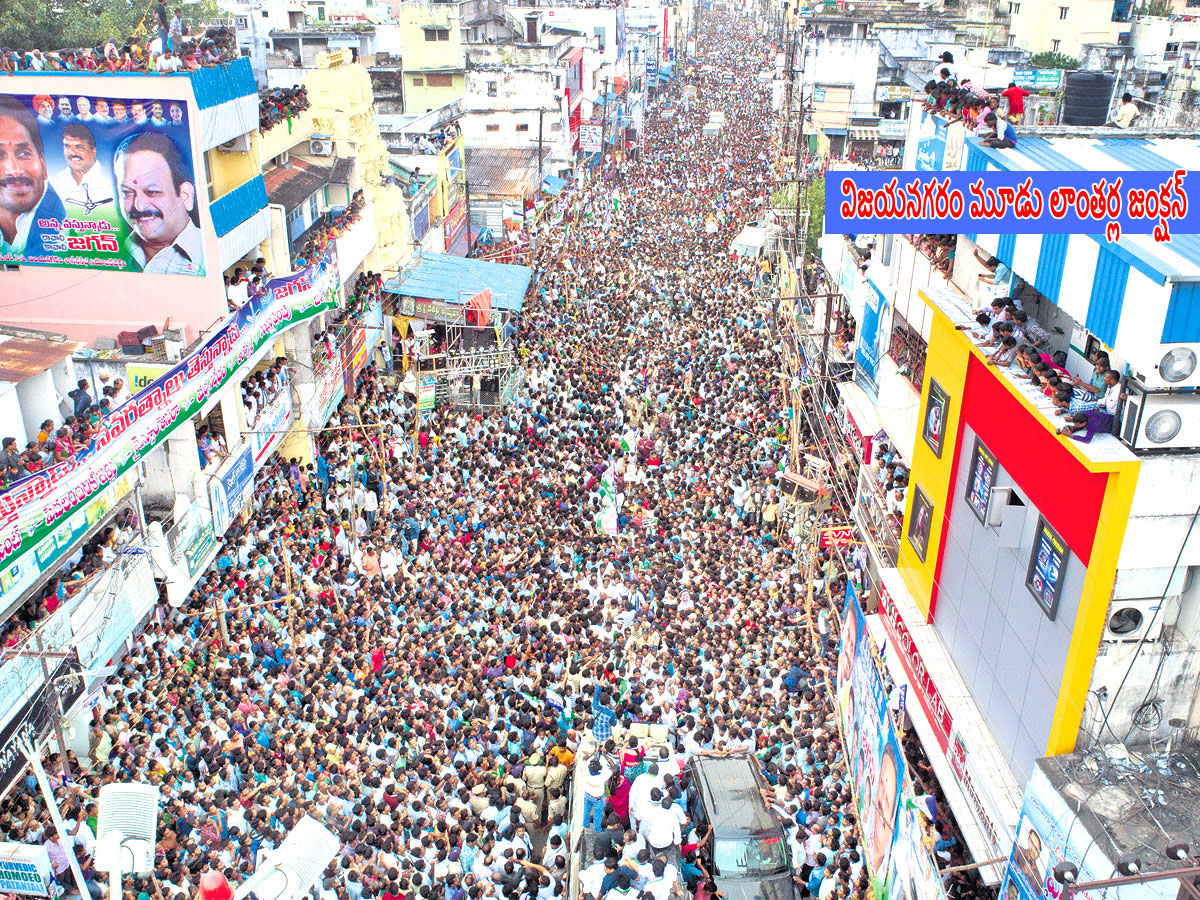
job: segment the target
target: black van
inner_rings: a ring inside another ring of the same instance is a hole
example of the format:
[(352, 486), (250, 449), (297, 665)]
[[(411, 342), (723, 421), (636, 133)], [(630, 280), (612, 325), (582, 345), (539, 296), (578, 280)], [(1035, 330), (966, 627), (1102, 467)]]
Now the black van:
[(717, 888), (730, 900), (794, 900), (795, 896), (786, 834), (762, 797), (761, 791), (767, 786), (756, 761), (746, 752), (723, 756), (695, 756), (689, 763), (691, 776), (687, 799), (689, 814), (700, 836), (712, 825), (712, 838), (704, 847), (704, 864), (714, 878)]

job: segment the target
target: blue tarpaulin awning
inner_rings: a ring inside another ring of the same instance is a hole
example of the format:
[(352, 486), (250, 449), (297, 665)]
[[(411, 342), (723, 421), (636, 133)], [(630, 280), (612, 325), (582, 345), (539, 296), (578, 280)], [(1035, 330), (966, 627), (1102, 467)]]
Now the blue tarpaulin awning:
[(567, 185), (567, 181), (561, 178), (554, 176), (544, 176), (542, 183), (542, 190), (553, 195), (558, 195)]
[(496, 263), (437, 253), (424, 253), (409, 270), (385, 283), (385, 290), (400, 295), (465, 305), (470, 298), (485, 289), (491, 289), (493, 308), (519, 312), (534, 271), (526, 266)]

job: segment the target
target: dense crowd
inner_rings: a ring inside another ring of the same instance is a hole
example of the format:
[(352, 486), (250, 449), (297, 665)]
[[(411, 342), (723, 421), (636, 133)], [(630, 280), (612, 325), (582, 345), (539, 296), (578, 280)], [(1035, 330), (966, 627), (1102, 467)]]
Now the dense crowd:
[(320, 221), (303, 236), (304, 242), (294, 260), (294, 269), (301, 269), (320, 257), (326, 248), (346, 231), (359, 221), (365, 209), (366, 202), (363, 190), (359, 189), (352, 196), (349, 204), (342, 210)]
[(134, 35), (124, 40), (117, 38), (102, 40), (90, 47), (44, 51), (40, 49), (0, 48), (0, 74), (12, 74), (23, 72), (134, 72), (168, 74), (211, 67), (238, 57), (235, 34), (224, 26), (192, 33), (186, 23), (179, 22), (179, 33), (165, 41), (161, 38), (144, 38)]
[(276, 88), (263, 92), (260, 96), (259, 114), (260, 118), (259, 131), (265, 133), (281, 122), (287, 122), (290, 131), (292, 119), (311, 107), (307, 96), (307, 87), (301, 84), (288, 88)]
[[(320, 435), (313, 462), (277, 458), (259, 474), (251, 511), (230, 526), (216, 560), (182, 608), (150, 622), (99, 699), (83, 773), (67, 784), (61, 758), (48, 760), (74, 846), (61, 846), (29, 779), (0, 808), (9, 837), (47, 845), (57, 876), (67, 880), (66, 853), (81, 857), (88, 892), (103, 893), (90, 863), (98, 783), (139, 779), (161, 786), (163, 801), (154, 880), (128, 879), (127, 897), (189, 898), (208, 869), (240, 882), (305, 814), (338, 834), (344, 848), (316, 888), (321, 900), (551, 900), (567, 896), (568, 780), (574, 767), (610, 769), (587, 805), (591, 826), (631, 832), (621, 845), (636, 863), (604, 853), (583, 888), (589, 900), (663, 899), (664, 847), (677, 852), (689, 894), (710, 899), (716, 891), (701, 858), (705, 840), (679, 803), (683, 764), (697, 753), (742, 750), (756, 756), (787, 835), (801, 897), (867, 900), (861, 833), (846, 776), (830, 685), (846, 562), (825, 552), (815, 563), (815, 594), (781, 524), (777, 476), (786, 446), (788, 396), (777, 374), (779, 350), (757, 262), (727, 254), (729, 243), (769, 202), (770, 94), (751, 79), (713, 79), (701, 94), (714, 108), (739, 109), (720, 151), (699, 138), (707, 108), (665, 118), (650, 108), (639, 160), (608, 161), (575, 200), (563, 227), (544, 226), (531, 261), (537, 272), (518, 335), (527, 391), (516, 405), (478, 414), (442, 407), (418, 418), (416, 404), (371, 364)], [(698, 52), (720, 72), (761, 71), (773, 56), (746, 21), (717, 12), (705, 15)], [(668, 749), (649, 760), (629, 753), (628, 730), (642, 723), (665, 727)], [(614, 485), (615, 534), (595, 525), (606, 509), (601, 484)], [(711, 224), (711, 210), (731, 198), (723, 224)], [(850, 469), (839, 466), (832, 475), (844, 497)], [(823, 430), (808, 422), (804, 444), (821, 442)]]

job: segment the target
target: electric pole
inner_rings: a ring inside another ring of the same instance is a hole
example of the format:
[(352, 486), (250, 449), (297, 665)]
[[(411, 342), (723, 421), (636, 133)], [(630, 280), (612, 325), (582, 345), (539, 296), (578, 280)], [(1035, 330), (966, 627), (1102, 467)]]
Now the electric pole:
[(606, 155), (606, 144), (607, 126), (609, 114), (609, 78), (605, 77), (603, 81), (603, 98), (604, 102), (603, 107), (602, 130), (600, 153), (600, 165), (603, 166)]
[(540, 191), (543, 178), (543, 128), (544, 108), (539, 107), (538, 151), (538, 182)]

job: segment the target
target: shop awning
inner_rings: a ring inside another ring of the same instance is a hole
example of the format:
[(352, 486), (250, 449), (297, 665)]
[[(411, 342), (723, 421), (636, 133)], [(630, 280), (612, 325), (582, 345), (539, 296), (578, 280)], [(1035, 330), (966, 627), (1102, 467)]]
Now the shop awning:
[(847, 412), (857, 427), (860, 433), (866, 436), (873, 436), (883, 430), (883, 426), (875, 410), (872, 400), (860, 386), (852, 382), (842, 382), (837, 384), (837, 388), (846, 406)]
[(460, 305), (465, 305), (471, 297), (485, 290), (491, 290), (491, 304), (494, 308), (519, 312), (534, 270), (526, 266), (495, 263), (444, 254), (426, 253), (407, 271), (385, 283), (385, 290), (396, 294)]
[[(966, 686), (932, 625), (925, 624), (896, 569), (881, 569), (880, 614), (866, 616), (869, 629), (897, 686), (907, 685), (905, 708), (974, 859), (980, 861), (1007, 856), (1014, 840), (1023, 794)], [(1004, 873), (1004, 863), (979, 867), (980, 876), (989, 884), (998, 884)], [(930, 712), (939, 717), (937, 723), (931, 721)], [(904, 636), (903, 642), (896, 639), (897, 632)]]
[(823, 127), (822, 128), (823, 133), (829, 136), (845, 136), (847, 132), (846, 128)]
[(567, 181), (561, 178), (554, 176), (544, 176), (542, 183), (542, 190), (553, 195), (558, 195), (567, 187)]
[(849, 129), (849, 136), (851, 140), (858, 141), (869, 141), (876, 140), (879, 135), (879, 130), (878, 126), (861, 127), (853, 127)]

